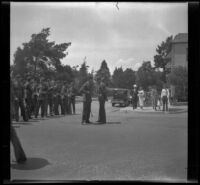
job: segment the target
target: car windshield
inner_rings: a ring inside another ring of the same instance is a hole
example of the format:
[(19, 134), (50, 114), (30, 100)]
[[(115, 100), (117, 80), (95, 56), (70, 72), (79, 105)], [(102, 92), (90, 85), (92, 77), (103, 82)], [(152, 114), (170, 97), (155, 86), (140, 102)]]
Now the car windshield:
[(113, 95), (115, 97), (120, 97), (127, 96), (128, 91), (126, 90), (114, 90)]

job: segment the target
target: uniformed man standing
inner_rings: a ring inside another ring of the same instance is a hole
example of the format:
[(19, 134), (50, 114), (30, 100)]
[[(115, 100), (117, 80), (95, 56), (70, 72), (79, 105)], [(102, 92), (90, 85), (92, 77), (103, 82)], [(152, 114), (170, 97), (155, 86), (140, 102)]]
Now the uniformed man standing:
[(57, 103), (58, 105), (57, 100), (57, 86), (56, 82), (53, 86), (52, 93), (53, 91), (53, 109), (54, 115), (58, 115), (58, 108)]
[(29, 119), (31, 119), (31, 115), (32, 111), (31, 113), (32, 103), (32, 96), (31, 81), (31, 77), (28, 76), (25, 84), (26, 97), (25, 98), (26, 105), (26, 109)]
[(90, 119), (89, 121), (91, 110), (92, 94), (92, 85), (93, 81), (92, 77), (89, 77), (89, 80), (84, 83), (81, 88), (80, 91), (83, 95), (83, 107), (82, 120), (82, 124), (89, 123), (90, 123)]
[(70, 109), (72, 107), (73, 114), (76, 114), (75, 107), (75, 94), (76, 96), (75, 92), (76, 94), (75, 90), (76, 92), (74, 82), (72, 82), (69, 89), (70, 95)]
[(59, 90), (61, 90), (60, 94), (61, 98), (61, 114), (64, 115), (65, 115), (66, 111), (65, 113), (65, 88), (64, 81), (61, 85), (61, 89)]
[(48, 110), (48, 82), (46, 81), (43, 82), (43, 86), (44, 100), (44, 114), (47, 118)]
[(39, 92), (38, 101), (36, 108), (36, 112), (35, 117), (37, 118), (39, 111), (40, 107), (41, 109), (41, 117), (43, 118), (45, 114), (45, 92), (46, 94), (45, 89), (44, 82), (42, 82), (42, 79), (41, 81), (38, 88), (39, 88)]
[(48, 99), (47, 102), (47, 106), (49, 106), (50, 117), (51, 116), (53, 116), (53, 88), (54, 82), (52, 81), (50, 82), (49, 82), (47, 94)]
[(106, 119), (105, 104), (106, 100), (107, 102), (107, 97), (106, 86), (104, 82), (104, 78), (102, 78), (99, 85), (98, 89), (98, 93), (99, 107), (99, 112), (98, 121), (96, 122), (101, 123), (106, 123)]
[(36, 111), (37, 112), (38, 99), (39, 95), (39, 91), (38, 87), (39, 83), (38, 85), (36, 79), (32, 85), (32, 89), (33, 93), (32, 95), (33, 107), (32, 109), (35, 116), (35, 119), (37, 115)]
[(65, 114), (68, 114), (69, 110), (68, 109), (68, 93), (67, 89), (68, 87), (67, 82), (65, 82), (64, 87), (64, 108)]
[(14, 101), (15, 111), (15, 115), (16, 121), (19, 121), (19, 107), (21, 111), (21, 114), (23, 118), (24, 121), (28, 121), (28, 118), (25, 107), (25, 90), (23, 84), (21, 83), (22, 79), (22, 78), (18, 76), (16, 81), (15, 81), (13, 85)]

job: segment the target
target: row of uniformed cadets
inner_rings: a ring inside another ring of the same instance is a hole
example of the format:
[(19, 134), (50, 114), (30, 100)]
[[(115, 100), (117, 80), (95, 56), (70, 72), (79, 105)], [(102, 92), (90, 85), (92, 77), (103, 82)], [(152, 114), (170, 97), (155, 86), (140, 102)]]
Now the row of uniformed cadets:
[[(40, 78), (38, 81), (30, 77), (23, 78), (18, 75), (14, 78), (11, 79), (11, 102), (12, 114), (15, 120), (19, 122), (19, 107), (24, 121), (28, 121), (33, 115), (36, 119), (38, 116), (40, 108), (41, 110), (41, 117), (48, 116), (49, 112), (49, 116), (58, 115), (61, 113), (62, 115), (69, 114), (75, 114), (75, 100), (76, 90), (74, 86), (74, 83), (68, 84), (65, 82), (45, 80), (44, 78)], [(61, 108), (61, 112), (59, 112), (59, 105)], [(47, 110), (49, 106), (49, 111)]]

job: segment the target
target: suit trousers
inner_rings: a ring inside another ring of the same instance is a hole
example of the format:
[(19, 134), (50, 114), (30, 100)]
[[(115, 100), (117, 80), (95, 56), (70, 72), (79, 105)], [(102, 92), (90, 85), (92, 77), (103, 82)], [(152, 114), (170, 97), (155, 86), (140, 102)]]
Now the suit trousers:
[(105, 101), (104, 100), (100, 100), (99, 103), (99, 114), (98, 121), (102, 123), (106, 123), (106, 118), (105, 105)]
[(90, 115), (91, 111), (91, 101), (84, 101), (83, 104), (83, 109), (82, 118), (82, 122), (85, 122), (83, 121), (88, 122), (89, 122)]

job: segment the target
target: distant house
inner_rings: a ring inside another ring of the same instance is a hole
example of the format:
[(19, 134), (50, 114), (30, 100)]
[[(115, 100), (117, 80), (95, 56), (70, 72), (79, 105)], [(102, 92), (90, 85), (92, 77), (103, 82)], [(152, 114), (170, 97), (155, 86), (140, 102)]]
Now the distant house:
[(166, 58), (168, 58), (170, 61), (167, 67), (172, 69), (175, 66), (181, 65), (182, 66), (186, 66), (187, 68), (188, 62), (188, 34), (186, 33), (178, 33), (174, 38), (171, 43), (171, 50), (169, 54), (168, 54)]
[[(188, 34), (186, 33), (178, 33), (174, 38), (171, 43), (171, 50), (169, 54), (168, 54), (166, 58), (169, 59), (169, 62), (167, 66), (169, 69), (173, 69), (173, 67), (178, 66), (184, 66), (188, 67)], [(171, 85), (170, 86), (171, 96), (174, 97), (175, 91), (175, 86)]]

